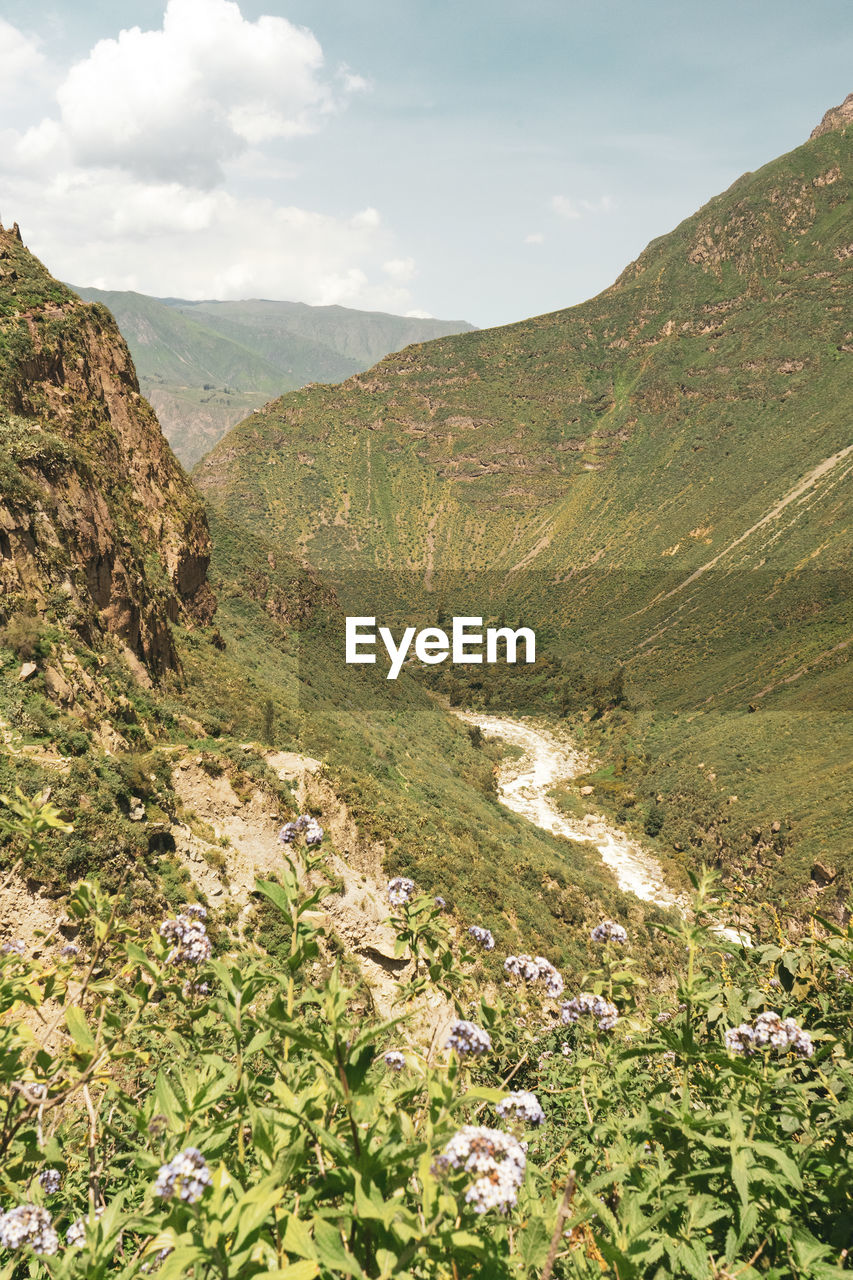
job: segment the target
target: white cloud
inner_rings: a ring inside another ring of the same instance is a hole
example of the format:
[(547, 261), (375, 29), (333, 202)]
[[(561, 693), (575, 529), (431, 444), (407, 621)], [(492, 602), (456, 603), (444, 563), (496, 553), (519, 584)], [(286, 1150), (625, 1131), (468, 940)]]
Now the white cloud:
[(599, 214), (611, 212), (616, 206), (610, 196), (604, 195), (597, 200), (580, 199), (574, 200), (563, 195), (556, 195), (551, 198), (550, 208), (561, 217), (567, 220), (577, 220), (588, 214)]
[(42, 71), (44, 60), (36, 40), (17, 29), (4, 19), (0, 18), (0, 88), (4, 95), (9, 94), (25, 78)]
[(383, 265), (383, 271), (388, 275), (390, 279), (399, 284), (404, 284), (410, 282), (416, 274), (416, 265), (413, 258), (408, 257), (403, 259), (397, 258), (386, 261)]
[(312, 131), (337, 102), (331, 87), (322, 79), (323, 51), (313, 34), (281, 17), (261, 16), (255, 23), (244, 19), (237, 4), (227, 0), (168, 0), (161, 30), (144, 31), (137, 27), (121, 31), (117, 38), (100, 40), (86, 58), (72, 66), (57, 92), (61, 126), (74, 160), (83, 166), (118, 167), (144, 179), (210, 187), (223, 181), (223, 165), (251, 146)]
[[(56, 275), (77, 284), (198, 298), (272, 297), (404, 312), (414, 304), (407, 285), (416, 273), (413, 259), (402, 255), (376, 207), (369, 206), (334, 216), (299, 207), (284, 183), (295, 181), (279, 142), (330, 123), (347, 94), (364, 90), (368, 83), (343, 64), (332, 78), (324, 77), (322, 49), (312, 33), (276, 16), (247, 21), (232, 0), (168, 0), (161, 30), (144, 32), (138, 26), (97, 43), (85, 58), (58, 74), (55, 107), (30, 110), (19, 128), (0, 128), (0, 177), (4, 216), (17, 219), (28, 242)], [(0, 21), (0, 67), (9, 75), (35, 67), (40, 56), (34, 42)]]
[(527, 234), (524, 239), (524, 244), (543, 244), (545, 238), (543, 234), (539, 232)]

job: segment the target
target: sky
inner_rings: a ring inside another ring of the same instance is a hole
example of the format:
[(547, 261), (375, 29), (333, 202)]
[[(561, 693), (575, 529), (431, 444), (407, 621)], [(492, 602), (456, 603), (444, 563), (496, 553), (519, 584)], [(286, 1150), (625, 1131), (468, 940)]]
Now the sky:
[(441, 317), (489, 327), (572, 305), (604, 289), (642, 249), (740, 176), (802, 143), (827, 109), (850, 92), (853, 34), (848, 0), (678, 0), (223, 0), (0, 0), (0, 220), (19, 223), (26, 243), (58, 277), (74, 284), (190, 298), (274, 298)]

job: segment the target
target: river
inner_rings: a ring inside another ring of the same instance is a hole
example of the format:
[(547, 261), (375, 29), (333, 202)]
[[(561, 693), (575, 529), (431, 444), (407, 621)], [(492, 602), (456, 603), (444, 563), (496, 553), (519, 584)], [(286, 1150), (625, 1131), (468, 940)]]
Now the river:
[(465, 723), (478, 726), (485, 736), (498, 737), (522, 750), (523, 755), (516, 759), (505, 759), (499, 767), (497, 782), (499, 799), (510, 809), (546, 830), (574, 841), (595, 845), (604, 863), (613, 871), (620, 889), (634, 894), (642, 900), (682, 911), (686, 908), (686, 900), (667, 886), (658, 860), (624, 832), (608, 823), (601, 815), (590, 812), (579, 820), (560, 811), (549, 792), (560, 782), (571, 779), (589, 770), (589, 763), (585, 756), (544, 728), (516, 719), (474, 712), (457, 712)]

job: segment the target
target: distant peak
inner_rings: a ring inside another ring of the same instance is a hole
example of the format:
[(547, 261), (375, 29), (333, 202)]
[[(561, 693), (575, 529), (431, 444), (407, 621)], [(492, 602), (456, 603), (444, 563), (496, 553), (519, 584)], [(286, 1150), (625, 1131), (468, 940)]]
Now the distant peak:
[(849, 93), (841, 104), (829, 109), (823, 117), (820, 123), (810, 134), (810, 139), (814, 139), (830, 131), (840, 129), (853, 122), (853, 93)]

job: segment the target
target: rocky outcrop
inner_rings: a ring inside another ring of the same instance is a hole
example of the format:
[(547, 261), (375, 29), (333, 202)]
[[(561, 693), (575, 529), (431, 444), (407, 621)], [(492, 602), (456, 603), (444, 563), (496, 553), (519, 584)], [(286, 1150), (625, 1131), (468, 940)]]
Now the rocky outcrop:
[(56, 281), (24, 247), (16, 234), (0, 230), (0, 614), (7, 618), (24, 606), (69, 624), (90, 642), (100, 630), (115, 634), (156, 674), (177, 664), (169, 623), (206, 623), (212, 618), (216, 603), (206, 578), (211, 543), (202, 502), (172, 453), (152, 409), (141, 396), (131, 357), (109, 312), (103, 306), (85, 304)]
[(853, 122), (853, 93), (849, 93), (841, 104), (828, 110), (824, 115), (821, 121), (810, 134), (810, 139), (815, 139), (830, 131), (843, 128)]

